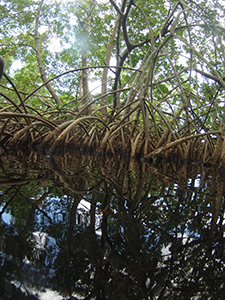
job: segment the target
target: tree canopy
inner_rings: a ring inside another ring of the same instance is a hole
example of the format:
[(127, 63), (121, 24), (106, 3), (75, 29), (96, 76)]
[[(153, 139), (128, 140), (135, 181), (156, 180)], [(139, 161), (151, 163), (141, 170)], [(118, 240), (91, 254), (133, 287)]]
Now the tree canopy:
[(190, 0), (172, 1), (136, 1), (132, 0), (114, 1), (79, 1), (15, 0), (1, 2), (0, 9), (1, 18), (0, 53), (5, 62), (5, 70), (1, 82), (0, 97), (1, 143), (10, 147), (23, 144), (32, 145), (51, 154), (61, 147), (72, 146), (93, 149), (99, 153), (129, 153), (131, 157), (139, 155), (148, 159), (162, 153), (167, 156), (174, 154), (187, 158), (196, 159), (217, 163), (220, 158), (225, 159), (225, 147), (223, 142), (224, 128), (224, 73), (225, 63), (224, 30), (223, 23), (225, 8), (222, 1), (194, 1)]

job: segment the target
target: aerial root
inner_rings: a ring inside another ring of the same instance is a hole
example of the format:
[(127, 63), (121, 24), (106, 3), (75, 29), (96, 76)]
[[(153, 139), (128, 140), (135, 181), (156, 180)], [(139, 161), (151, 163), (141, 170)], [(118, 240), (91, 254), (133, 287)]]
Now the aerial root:
[(136, 155), (137, 153), (138, 155), (138, 143), (140, 138), (144, 131), (142, 131), (138, 133), (135, 139), (131, 138), (131, 153), (130, 155), (133, 159)]
[[(29, 125), (26, 126), (22, 129), (15, 133), (13, 137), (12, 138), (8, 140), (7, 145), (10, 147), (14, 147), (18, 144), (17, 143), (22, 141), (23, 139), (26, 143), (26, 140), (28, 137), (29, 132), (32, 139), (32, 143), (34, 143), (37, 137), (35, 139), (34, 132), (30, 133), (30, 130), (34, 128), (37, 133), (37, 128), (34, 127), (39, 126), (43, 126), (43, 123), (40, 121), (36, 121), (38, 122), (34, 122)], [(38, 131), (39, 135), (40, 136), (38, 137), (43, 139), (43, 136), (40, 131)]]
[(222, 148), (220, 158), (219, 166), (222, 167), (220, 166), (225, 166), (225, 141), (223, 138)]
[(214, 164), (218, 163), (219, 160), (221, 155), (221, 151), (223, 142), (223, 138), (222, 133), (219, 133), (217, 139), (216, 145), (213, 152), (211, 159), (211, 163)]
[[(147, 161), (152, 161), (152, 157), (163, 157), (167, 159), (178, 157), (184, 161), (202, 161), (202, 163), (210, 163), (216, 165), (219, 161), (220, 166), (225, 165), (225, 144), (222, 130), (194, 134), (185, 136), (179, 132), (179, 135), (172, 132), (166, 128), (164, 130), (159, 126), (159, 135), (155, 135), (151, 126), (149, 130), (145, 131), (141, 123), (138, 124), (131, 120), (123, 118), (123, 122), (115, 120), (108, 124), (98, 116), (87, 116), (67, 121), (60, 124), (41, 117), (17, 113), (1, 112), (0, 116), (3, 125), (0, 132), (0, 142), (5, 145), (11, 148), (23, 145), (35, 148), (39, 151), (49, 155), (54, 155), (64, 149), (76, 149), (92, 152), (98, 155), (110, 154), (114, 156), (122, 154), (132, 158), (140, 157)], [(216, 144), (213, 143), (215, 135), (217, 138)], [(29, 125), (24, 119), (29, 119)]]

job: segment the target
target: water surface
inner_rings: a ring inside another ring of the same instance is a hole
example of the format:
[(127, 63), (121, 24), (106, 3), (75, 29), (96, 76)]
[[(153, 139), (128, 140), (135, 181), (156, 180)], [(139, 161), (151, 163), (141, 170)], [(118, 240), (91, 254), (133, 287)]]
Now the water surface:
[(34, 152), (7, 151), (2, 149), (0, 163), (0, 299), (66, 299), (224, 299), (225, 266), (224, 209), (224, 173), (217, 174), (217, 167), (205, 167), (192, 162), (187, 163), (163, 159), (157, 159), (150, 163), (139, 162), (122, 157), (101, 157), (85, 155), (80, 152), (67, 153), (53, 157), (46, 157)]

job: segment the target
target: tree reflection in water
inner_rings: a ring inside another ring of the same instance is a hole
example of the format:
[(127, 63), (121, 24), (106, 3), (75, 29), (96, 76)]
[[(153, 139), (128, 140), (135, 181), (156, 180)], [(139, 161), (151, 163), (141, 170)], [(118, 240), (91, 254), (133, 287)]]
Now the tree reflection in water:
[(192, 163), (188, 164), (173, 160), (157, 159), (151, 163), (138, 162), (121, 157), (117, 159), (110, 157), (101, 158), (75, 153), (66, 153), (62, 156), (50, 157), (42, 157), (36, 153), (6, 153), (1, 149), (0, 234), (1, 232), (0, 273), (0, 299), (38, 299), (37, 293), (46, 289), (56, 291), (61, 295), (60, 299), (224, 299), (225, 280), (224, 265), (225, 258), (224, 243), (224, 171), (217, 172), (215, 165), (205, 168)]

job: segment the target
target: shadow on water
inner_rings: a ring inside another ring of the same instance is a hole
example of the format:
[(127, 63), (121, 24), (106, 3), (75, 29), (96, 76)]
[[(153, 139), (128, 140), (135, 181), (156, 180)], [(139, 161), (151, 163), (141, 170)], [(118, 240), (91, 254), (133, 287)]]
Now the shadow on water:
[(7, 154), (1, 149), (0, 170), (0, 248), (0, 299), (40, 299), (39, 293), (49, 290), (57, 292), (58, 299), (224, 299), (225, 266), (224, 235), (224, 174), (218, 174), (215, 167), (208, 168), (195, 164), (161, 160), (155, 161), (150, 164), (122, 158), (106, 157), (102, 158), (74, 153), (65, 153), (61, 156), (43, 157), (34, 152), (26, 153), (12, 151)]

